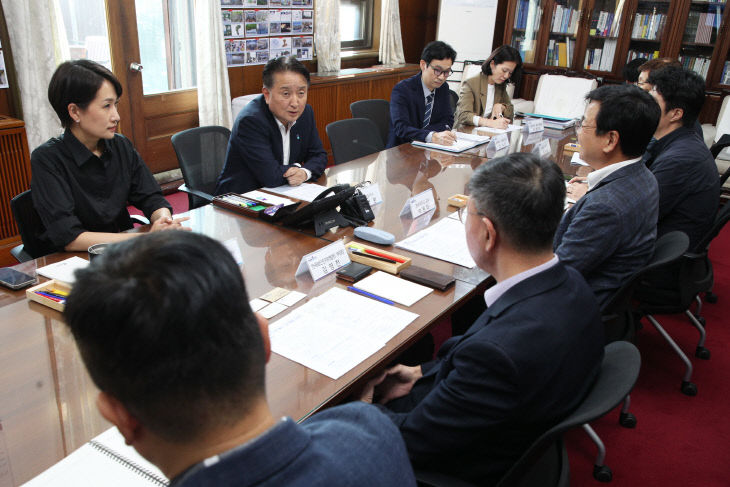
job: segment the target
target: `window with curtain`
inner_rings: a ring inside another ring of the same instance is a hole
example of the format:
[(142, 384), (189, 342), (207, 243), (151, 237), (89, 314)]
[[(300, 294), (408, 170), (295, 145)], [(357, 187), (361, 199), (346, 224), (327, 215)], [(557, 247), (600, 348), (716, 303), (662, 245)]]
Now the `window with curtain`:
[(373, 28), (374, 0), (340, 0), (340, 22), (341, 50), (351, 50), (370, 49), (373, 45)]

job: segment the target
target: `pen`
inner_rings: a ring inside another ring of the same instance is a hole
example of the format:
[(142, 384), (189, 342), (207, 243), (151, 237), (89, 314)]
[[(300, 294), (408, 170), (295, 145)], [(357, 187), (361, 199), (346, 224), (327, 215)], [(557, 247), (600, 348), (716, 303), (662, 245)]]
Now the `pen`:
[(372, 255), (381, 257), (401, 263), (405, 263), (405, 259), (399, 258), (369, 249), (364, 249), (365, 252)]
[(60, 303), (65, 302), (65, 298), (62, 298), (56, 297), (40, 291), (35, 291), (35, 293), (39, 295)]
[(350, 250), (352, 254), (367, 258), (386, 262), (391, 263), (396, 265), (397, 261), (386, 257), (376, 256), (378, 255), (372, 255), (368, 253), (358, 251), (354, 250)]
[(353, 286), (347, 286), (347, 289), (362, 295), (369, 297), (386, 304), (392, 305), (396, 304), (394, 302), (387, 299), (370, 293), (361, 289), (357, 288)]

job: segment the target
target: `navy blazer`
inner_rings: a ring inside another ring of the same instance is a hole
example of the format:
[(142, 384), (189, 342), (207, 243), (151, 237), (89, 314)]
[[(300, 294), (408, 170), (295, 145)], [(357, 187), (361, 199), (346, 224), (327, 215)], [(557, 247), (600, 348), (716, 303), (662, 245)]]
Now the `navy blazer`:
[(637, 162), (621, 168), (608, 175), (576, 202), (570, 210), (564, 214), (554, 239), (554, 250), (562, 262), (573, 267), (581, 272), (597, 296), (599, 302), (602, 306), (628, 278), (647, 264), (653, 255), (656, 235), (659, 195), (657, 181), (644, 164)]
[(681, 127), (653, 142), (647, 148), (643, 160), (657, 180), (659, 189), (659, 212), (657, 228), (657, 237), (676, 229), (688, 234), (691, 250), (713, 225), (719, 203), (720, 189), (717, 166), (709, 150), (693, 129)]
[[(410, 410), (399, 412), (380, 406), (399, 428), (404, 437), (411, 461), (418, 466), (425, 466), (485, 485), (492, 485), (510, 468), (536, 438), (575, 409), (587, 393), (594, 380), (602, 360), (604, 335), (596, 300), (586, 282), (578, 272), (559, 263), (515, 285), (498, 298), (463, 335), (451, 338), (440, 348), (438, 360), (422, 366), (424, 374), (405, 399), (415, 404)], [(430, 381), (434, 385), (425, 388), (419, 386)]]
[(391, 92), (390, 109), (390, 125), (387, 148), (416, 140), (424, 142), (430, 131), (439, 132), (454, 128), (454, 119), (449, 97), (449, 87), (446, 82), (440, 87), (435, 90), (434, 103), (429, 125), (423, 129), (425, 106), (425, 99), (421, 79), (422, 73), (418, 74), (397, 83)]
[[(215, 194), (218, 195), (230, 192), (241, 193), (263, 187), (274, 187), (288, 184), (283, 175), (290, 167), (282, 164), (283, 157), (282, 136), (274, 117), (265, 101), (264, 96), (260, 95), (244, 107), (236, 118), (228, 146), (224, 167), (218, 179)], [(290, 130), (290, 164), (298, 163), (312, 173), (312, 179), (318, 178), (326, 168), (327, 158), (317, 131), (311, 106), (307, 105), (303, 113)]]

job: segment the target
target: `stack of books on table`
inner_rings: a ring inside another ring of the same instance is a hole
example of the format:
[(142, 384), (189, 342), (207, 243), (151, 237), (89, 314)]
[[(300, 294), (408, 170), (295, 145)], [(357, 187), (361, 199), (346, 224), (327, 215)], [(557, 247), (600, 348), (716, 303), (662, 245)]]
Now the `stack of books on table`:
[(542, 118), (544, 127), (550, 129), (559, 130), (563, 130), (569, 128), (575, 124), (575, 119), (569, 118), (559, 117), (541, 114), (529, 113), (525, 113), (517, 112), (517, 114), (522, 116), (526, 118)]

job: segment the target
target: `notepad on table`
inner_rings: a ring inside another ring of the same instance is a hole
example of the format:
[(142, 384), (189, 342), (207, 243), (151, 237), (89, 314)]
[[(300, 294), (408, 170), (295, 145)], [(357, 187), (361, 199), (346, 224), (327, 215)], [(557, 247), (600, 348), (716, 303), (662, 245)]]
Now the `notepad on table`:
[(470, 134), (458, 132), (453, 132), (456, 134), (457, 138), (456, 142), (449, 146), (430, 142), (413, 141), (412, 144), (419, 147), (442, 150), (445, 151), (458, 153), (475, 147), (482, 144), (489, 142), (490, 138), (489, 136)]
[(39, 268), (35, 271), (39, 274), (50, 279), (58, 280), (70, 284), (74, 282), (75, 278), (74, 274), (76, 270), (84, 268), (89, 265), (89, 261), (77, 256), (76, 256)]
[(373, 274), (361, 280), (356, 284), (357, 288), (406, 306), (411, 306), (434, 290), (430, 288), (413, 282), (405, 280), (382, 271), (378, 271)]
[(159, 469), (141, 456), (132, 447), (128, 446), (116, 427), (112, 427), (88, 442), (54, 465), (22, 486), (27, 487), (42, 487), (46, 486), (61, 487), (92, 487), (101, 486), (109, 487), (168, 486), (168, 480)]

